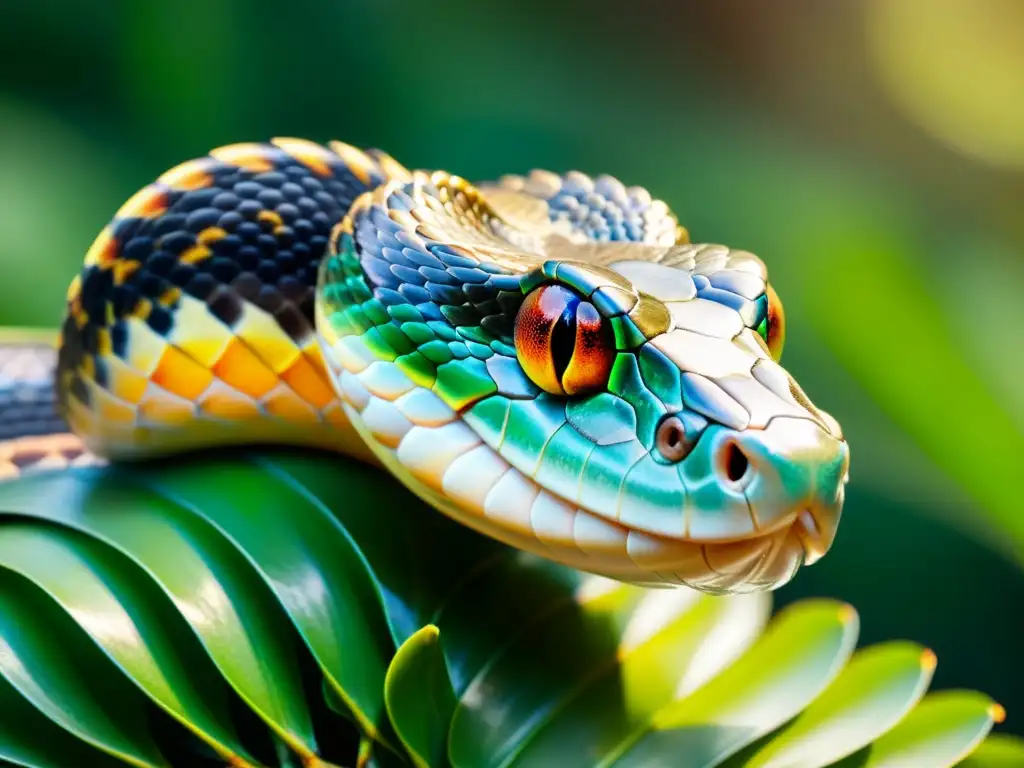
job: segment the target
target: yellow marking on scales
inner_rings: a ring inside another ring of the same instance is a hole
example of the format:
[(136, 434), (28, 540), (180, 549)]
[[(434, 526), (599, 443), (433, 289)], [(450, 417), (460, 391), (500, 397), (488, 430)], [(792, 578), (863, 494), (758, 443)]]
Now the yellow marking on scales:
[(108, 387), (115, 396), (128, 403), (138, 404), (142, 399), (150, 382), (149, 378), (143, 375), (122, 360), (112, 355), (104, 355), (102, 360), (108, 371), (109, 382)]
[(327, 421), (327, 413), (319, 411), (306, 401), (299, 397), (286, 386), (278, 386), (262, 399), (261, 404), (266, 413), (285, 420), (300, 423), (310, 423)]
[(266, 172), (274, 169), (274, 165), (265, 146), (258, 143), (246, 142), (227, 145), (212, 150), (209, 155), (226, 164), (235, 166), (256, 173)]
[(227, 348), (234, 338), (234, 334), (221, 321), (211, 314), (207, 305), (191, 296), (182, 295), (176, 307), (174, 325), (167, 335), (167, 342), (176, 346), (202, 365), (211, 368), (219, 361)]
[(273, 138), (270, 143), (283, 150), (319, 175), (332, 176), (332, 163), (334, 159), (334, 155), (321, 145), (307, 140), (287, 137)]
[(151, 329), (144, 321), (144, 317), (129, 317), (124, 320), (129, 340), (126, 361), (130, 366), (144, 376), (150, 377), (157, 368), (168, 345), (167, 340), (162, 336)]
[(209, 158), (196, 158), (180, 164), (170, 169), (157, 178), (157, 182), (182, 191), (197, 190), (207, 187), (212, 183), (213, 179), (210, 173), (212, 162)]
[(138, 406), (139, 421), (142, 425), (155, 426), (177, 426), (191, 423), (195, 421), (195, 405), (193, 401), (178, 396), (151, 383)]
[(142, 266), (141, 262), (119, 259), (112, 265), (114, 284), (121, 285)]
[(371, 174), (376, 164), (365, 152), (345, 143), (338, 141), (332, 141), (327, 144), (331, 151), (338, 155), (357, 179), (364, 185), (368, 185), (371, 180)]
[(127, 403), (90, 379), (85, 382), (90, 394), (91, 405), (100, 423), (109, 427), (115, 424), (134, 425), (136, 420), (136, 408), (134, 404)]
[(168, 197), (165, 188), (151, 183), (137, 192), (124, 203), (115, 215), (115, 219), (124, 218), (136, 218), (155, 219), (167, 212), (168, 208)]
[[(108, 263), (114, 260), (118, 254), (119, 245), (113, 235), (112, 229), (107, 225), (98, 235), (86, 253), (84, 260), (84, 266), (98, 265)], [(79, 274), (69, 288), (69, 301), (78, 298), (81, 279)]]
[(204, 245), (200, 244), (196, 244), (188, 248), (179, 255), (179, 262), (188, 265), (193, 265), (202, 261), (212, 256), (212, 251)]
[(249, 302), (244, 302), (242, 316), (234, 325), (234, 333), (248, 345), (266, 364), (275, 374), (279, 374), (292, 365), (297, 357), (302, 354), (298, 344), (281, 327), (272, 315)]
[(267, 209), (263, 209), (258, 212), (257, 216), (257, 220), (262, 223), (269, 223), (275, 231), (282, 227), (284, 223), (282, 218), (276, 211), (272, 211)]

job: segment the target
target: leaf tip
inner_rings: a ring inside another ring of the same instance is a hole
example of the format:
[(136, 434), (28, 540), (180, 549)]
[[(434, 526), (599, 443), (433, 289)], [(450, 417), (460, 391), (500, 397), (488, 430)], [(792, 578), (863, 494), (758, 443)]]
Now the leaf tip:
[(839, 606), (838, 613), (840, 622), (844, 624), (849, 624), (853, 622), (857, 619), (857, 610), (850, 604), (844, 603)]
[(923, 670), (930, 673), (936, 669), (937, 663), (937, 655), (930, 649), (925, 648), (921, 653), (920, 663)]
[(990, 717), (995, 724), (1000, 724), (1004, 722), (1006, 717), (1006, 711), (1004, 707), (997, 703), (993, 702), (988, 709), (988, 713)]

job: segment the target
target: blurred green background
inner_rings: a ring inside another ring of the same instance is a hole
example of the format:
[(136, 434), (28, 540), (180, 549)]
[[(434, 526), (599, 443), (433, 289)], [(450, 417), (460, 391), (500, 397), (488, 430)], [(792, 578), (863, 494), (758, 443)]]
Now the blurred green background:
[(776, 595), (782, 604), (810, 594), (850, 599), (861, 612), (864, 642), (903, 637), (929, 644), (939, 654), (936, 687), (980, 687), (1008, 707), (1007, 730), (1024, 733), (1024, 676), (1019, 629), (1024, 600), (1024, 519), (1020, 493), (1024, 473), (1024, 6), (1014, 0), (925, 0), (720, 2), (428, 2), (312, 0), (3, 0), (0, 9), (0, 325), (57, 325), (65, 289), (93, 238), (122, 201), (165, 169), (219, 145), (285, 135), (381, 147), (410, 167), (441, 168), (475, 180), (537, 167), (613, 174), (666, 200), (697, 240), (751, 249), (767, 260), (787, 311), (789, 334), (784, 362), (815, 401), (842, 422), (852, 447), (851, 484), (843, 523), (832, 553)]

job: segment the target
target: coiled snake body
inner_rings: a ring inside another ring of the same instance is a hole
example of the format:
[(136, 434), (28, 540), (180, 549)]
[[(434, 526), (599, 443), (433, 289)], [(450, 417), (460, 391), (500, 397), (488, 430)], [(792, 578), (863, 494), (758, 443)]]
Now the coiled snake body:
[(582, 570), (645, 584), (684, 584), (715, 593), (775, 588), (829, 549), (839, 520), (850, 457), (837, 421), (814, 407), (778, 361), (784, 333), (782, 307), (757, 256), (717, 245), (694, 245), (665, 204), (612, 178), (538, 171), (476, 186), (448, 173), (411, 172), (383, 152), (279, 138), (270, 143), (229, 145), (170, 170), (125, 203), (94, 243), (68, 293), (67, 314), (56, 344), (56, 417), (50, 412), (54, 379), (41, 348), (7, 347), (0, 361), (0, 387), (17, 399), (0, 411), (0, 470), (9, 476), (33, 467), (108, 460), (125, 461), (219, 445), (270, 443), (325, 447), (380, 466), (437, 509), (489, 537)]

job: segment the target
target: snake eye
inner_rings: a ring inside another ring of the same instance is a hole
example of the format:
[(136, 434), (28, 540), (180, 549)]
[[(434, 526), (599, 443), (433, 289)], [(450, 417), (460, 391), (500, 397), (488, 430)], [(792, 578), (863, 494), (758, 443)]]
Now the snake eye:
[(529, 378), (541, 389), (555, 395), (574, 395), (602, 388), (606, 385), (616, 353), (613, 334), (608, 323), (592, 304), (581, 299), (576, 293), (560, 285), (544, 285), (528, 294), (519, 309), (515, 323), (514, 339), (519, 363)]
[(772, 286), (768, 284), (766, 293), (768, 302), (766, 315), (757, 328), (757, 331), (765, 341), (774, 360), (778, 362), (781, 357), (785, 340), (785, 316), (782, 302)]

